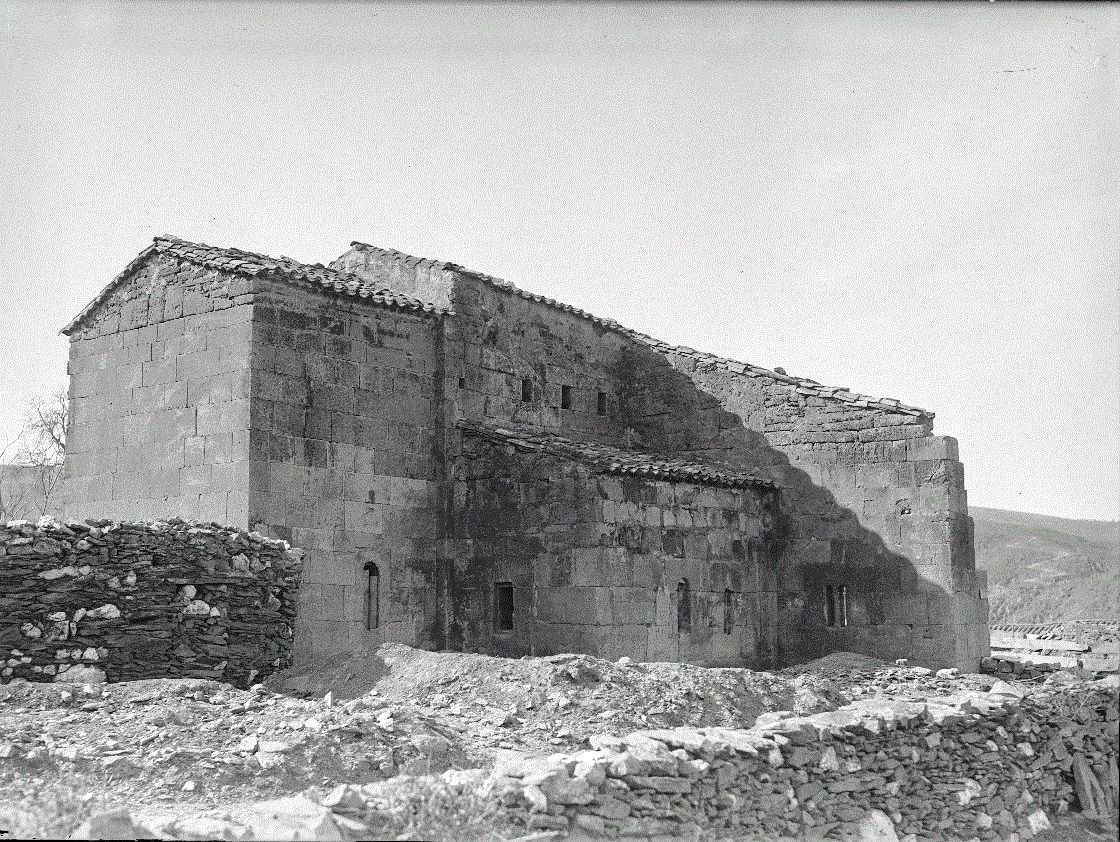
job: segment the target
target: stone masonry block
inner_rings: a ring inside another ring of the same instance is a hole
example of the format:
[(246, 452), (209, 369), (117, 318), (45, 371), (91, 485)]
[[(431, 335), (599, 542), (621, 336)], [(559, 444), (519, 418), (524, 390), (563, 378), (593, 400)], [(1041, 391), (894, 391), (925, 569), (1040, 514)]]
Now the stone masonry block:
[(958, 444), (955, 438), (948, 436), (927, 436), (913, 439), (907, 442), (907, 461), (935, 461), (942, 460), (955, 461), (959, 460)]
[(611, 602), (611, 589), (603, 587), (556, 587), (538, 593), (538, 617), (545, 622), (557, 622), (576, 623), (584, 625), (611, 625), (613, 613)]

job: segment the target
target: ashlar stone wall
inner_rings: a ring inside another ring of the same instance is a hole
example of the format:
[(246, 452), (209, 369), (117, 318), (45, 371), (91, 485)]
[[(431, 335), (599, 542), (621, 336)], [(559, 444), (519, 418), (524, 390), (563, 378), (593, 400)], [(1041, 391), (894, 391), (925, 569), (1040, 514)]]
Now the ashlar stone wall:
[[(600, 473), (588, 464), (547, 453), (529, 452), (467, 432), (454, 478), (453, 561), (448, 602), (453, 608), (452, 643), (456, 648), (508, 655), (583, 652), (613, 659), (625, 655), (642, 660), (684, 661), (712, 665), (769, 665), (775, 652), (777, 580), (770, 536), (776, 494), (769, 488), (737, 488)], [(513, 625), (505, 629), (495, 615), (498, 583), (513, 585)]]
[(275, 282), (259, 282), (252, 313), (249, 521), (253, 528), (301, 547), (306, 553), (297, 632), (297, 659), (330, 651), (372, 649), (385, 640), (431, 645), (442, 638), (441, 588), (438, 581), (443, 521), (439, 481), (442, 475), (442, 435), (438, 422), (440, 369), (439, 318), (368, 305)]
[[(986, 582), (975, 570), (961, 466), (953, 439), (932, 435), (932, 415), (891, 400), (878, 400), (654, 340), (610, 321), (517, 289), (503, 281), (455, 266), (355, 244), (335, 265), (454, 310), (446, 322), (445, 427), (449, 458), (456, 459), (454, 425), (460, 419), (528, 425), (575, 438), (766, 469), (782, 488), (783, 514), (774, 535), (781, 579), (772, 608), (779, 624), (777, 660), (788, 663), (844, 648), (885, 657), (911, 657), (929, 665), (975, 669), (986, 650)], [(829, 606), (843, 593), (842, 621), (829, 622)]]
[[(930, 666), (955, 666), (975, 670), (987, 647), (986, 579), (975, 570), (972, 530), (955, 439), (932, 435), (932, 416), (920, 410), (862, 399), (847, 392), (800, 384), (793, 378), (641, 338), (626, 360), (631, 373), (626, 399), (631, 421), (647, 444), (692, 456), (765, 467), (783, 490), (782, 581), (778, 603), (782, 660), (817, 657), (835, 650), (859, 651), (883, 657), (911, 657)], [(826, 600), (830, 589), (845, 588), (848, 622), (829, 626)]]
[[(769, 618), (754, 642), (759, 657), (782, 664), (842, 649), (973, 669), (987, 650), (985, 583), (973, 568), (971, 528), (954, 440), (933, 435), (929, 413), (673, 346), (464, 268), (357, 245), (335, 263), (363, 279), (327, 268), (159, 237), (70, 327), (73, 423), (64, 482), (71, 515), (131, 518), (178, 516), (252, 527), (308, 548), (298, 654), (367, 647), (385, 639), (441, 647), (457, 639), (447, 618), (463, 615), (450, 600), (467, 557), (488, 565), (449, 525), (459, 503), (450, 476), (463, 457), (459, 422), (508, 423), (619, 448), (765, 470), (782, 490), (763, 553), (776, 581), (756, 589), (758, 614)], [(730, 650), (680, 648), (676, 657), (721, 660)], [(660, 513), (657, 527), (663, 557), (674, 530)], [(578, 545), (575, 528), (570, 546), (589, 550), (619, 549), (601, 533), (598, 546)], [(493, 558), (511, 558), (512, 536), (504, 532), (506, 549)], [(615, 576), (610, 559), (602, 555), (603, 577)], [(609, 522), (608, 507), (586, 522)], [(504, 518), (520, 517), (511, 497)], [(748, 551), (740, 573), (753, 571)]]
[(628, 340), (616, 332), (580, 316), (515, 295), (471, 274), (457, 274), (453, 288), (455, 316), (447, 321), (446, 360), (450, 416), (491, 423), (508, 422), (547, 430), (574, 439), (624, 445), (629, 422), (620, 403), (624, 385), (621, 363)]
[(240, 530), (179, 520), (146, 523), (97, 520), (62, 523), (45, 518), (34, 524), (22, 520), (0, 525), (0, 679), (65, 682), (114, 681), (167, 677), (204, 677), (227, 681), (244, 687), (289, 664), (301, 557), (285, 543)]
[(140, 519), (175, 517), (243, 525), (247, 523), (249, 436), (249, 360), (251, 331), (250, 280), (154, 255), (135, 269), (70, 336), (70, 423), (65, 466), (64, 487), (67, 510), (80, 517), (120, 517)]

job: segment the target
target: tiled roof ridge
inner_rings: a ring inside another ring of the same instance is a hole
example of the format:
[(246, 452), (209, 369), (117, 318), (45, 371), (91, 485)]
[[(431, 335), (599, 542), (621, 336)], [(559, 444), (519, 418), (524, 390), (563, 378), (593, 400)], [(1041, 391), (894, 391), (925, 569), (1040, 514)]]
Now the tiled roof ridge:
[(434, 313), (439, 312), (433, 304), (382, 286), (371, 284), (355, 274), (328, 267), (320, 263), (306, 264), (287, 257), (276, 258), (231, 247), (217, 247), (192, 242), (170, 235), (163, 235), (153, 240), (157, 250), (206, 267), (248, 275), (276, 278), (298, 283), (305, 283), (329, 291), (396, 308)]
[(409, 311), (435, 315), (443, 312), (433, 304), (388, 288), (371, 284), (356, 275), (319, 264), (306, 264), (287, 257), (276, 258), (232, 247), (221, 247), (188, 241), (173, 235), (159, 235), (107, 284), (81, 312), (62, 329), (63, 334), (71, 333), (104, 301), (118, 284), (127, 279), (152, 254), (165, 254), (182, 261), (232, 274), (272, 278), (357, 298), (373, 304)]
[(421, 257), (390, 248), (382, 247), (355, 240), (350, 243), (351, 247), (363, 251), (377, 252), (393, 260), (399, 260), (406, 263), (427, 264), (436, 268), (450, 268), (460, 270), (463, 268), (432, 258)]
[(799, 394), (833, 400), (860, 408), (881, 409), (922, 418), (933, 419), (936, 415), (928, 410), (907, 405), (894, 398), (878, 398), (854, 392), (844, 387), (829, 387), (809, 378), (794, 376), (755, 365), (682, 346), (676, 346), (622, 325), (613, 319), (601, 317), (576, 307), (520, 288), (508, 281), (453, 263), (417, 257), (392, 249), (387, 249), (352, 240), (351, 248), (375, 251), (394, 259), (413, 260), (460, 273), (483, 281), (519, 297), (547, 305), (588, 320), (595, 324), (627, 336), (662, 353), (691, 358), (701, 367), (716, 368), (747, 376), (770, 378), (780, 383), (793, 386)]
[(734, 488), (753, 487), (776, 488), (774, 481), (760, 473), (720, 463), (691, 461), (590, 442), (578, 442), (560, 435), (508, 424), (486, 424), (462, 419), (456, 425), (466, 433), (529, 451), (542, 452), (591, 464), (598, 473), (680, 481)]

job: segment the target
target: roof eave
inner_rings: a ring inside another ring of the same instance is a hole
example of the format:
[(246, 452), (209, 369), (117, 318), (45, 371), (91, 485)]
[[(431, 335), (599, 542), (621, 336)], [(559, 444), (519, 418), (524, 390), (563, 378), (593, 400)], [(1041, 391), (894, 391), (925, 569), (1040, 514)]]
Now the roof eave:
[(156, 244), (159, 238), (154, 238), (152, 243), (147, 246), (90, 301), (69, 323), (60, 330), (60, 335), (69, 336), (84, 322), (111, 293), (115, 288), (130, 277), (132, 273), (152, 255), (158, 253), (158, 248)]

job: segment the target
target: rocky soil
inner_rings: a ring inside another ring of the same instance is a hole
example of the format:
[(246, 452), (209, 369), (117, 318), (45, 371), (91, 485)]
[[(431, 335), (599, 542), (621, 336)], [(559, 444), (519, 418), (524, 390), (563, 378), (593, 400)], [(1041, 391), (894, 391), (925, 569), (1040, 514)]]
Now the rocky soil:
[[(471, 654), (434, 653), (389, 643), (368, 656), (330, 659), (281, 674), (247, 691), (202, 679), (160, 679), (101, 685), (11, 684), (0, 686), (0, 829), (35, 827), (28, 813), (70, 812), (73, 825), (86, 814), (121, 806), (151, 820), (236, 813), (252, 803), (313, 789), (321, 794), (340, 784), (395, 787), (427, 773), (488, 768), (513, 756), (572, 752), (589, 747), (591, 735), (683, 727), (749, 728), (761, 714), (773, 711), (813, 714), (871, 698), (925, 700), (990, 689), (996, 678), (894, 665), (843, 653), (779, 673), (604, 660), (578, 654), (512, 660)], [(453, 777), (440, 798), (414, 796), (425, 810), (445, 801), (451, 813), (462, 808)], [(62, 792), (65, 805), (43, 806), (44, 793)]]

